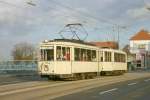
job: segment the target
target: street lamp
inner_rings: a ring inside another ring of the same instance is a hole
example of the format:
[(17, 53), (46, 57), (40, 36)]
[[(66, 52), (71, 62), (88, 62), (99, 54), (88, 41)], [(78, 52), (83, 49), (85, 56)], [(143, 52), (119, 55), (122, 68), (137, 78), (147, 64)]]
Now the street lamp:
[(150, 11), (150, 4), (148, 5), (145, 1), (146, 0), (143, 0), (144, 2), (144, 5), (146, 9)]
[(25, 3), (27, 3), (27, 4), (32, 6), (36, 6), (35, 2), (34, 4), (33, 1), (29, 1)]
[(150, 11), (150, 6), (146, 6), (146, 9)]

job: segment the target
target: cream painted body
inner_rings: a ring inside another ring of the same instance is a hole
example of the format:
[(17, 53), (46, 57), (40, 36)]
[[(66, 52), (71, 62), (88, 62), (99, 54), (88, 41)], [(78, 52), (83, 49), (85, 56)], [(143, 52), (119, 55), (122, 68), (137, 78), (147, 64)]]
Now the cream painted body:
[[(127, 70), (127, 62), (124, 62), (126, 63), (122, 62), (114, 62), (114, 53), (119, 53), (127, 55), (126, 54), (126, 53), (122, 51), (118, 50), (108, 49), (99, 49), (100, 52), (105, 52), (105, 51), (112, 52), (112, 56), (111, 57), (112, 61), (110, 62), (106, 62), (104, 61), (99, 63), (99, 65), (101, 69), (101, 71), (109, 71), (122, 70)], [(103, 54), (103, 58), (104, 56), (103, 61), (105, 58), (104, 53)], [(126, 56), (126, 61), (127, 61), (127, 57)]]
[[(101, 51), (105, 52), (103, 51), (119, 52), (125, 54), (124, 52), (118, 50), (106, 49), (101, 49), (95, 46), (92, 46), (83, 44), (67, 42), (48, 42), (46, 43), (41, 43), (40, 45), (40, 49), (45, 49), (49, 47), (49, 46), (53, 46), (54, 48), (54, 61), (39, 61), (38, 66), (38, 70), (40, 75), (57, 75), (70, 74), (79, 73), (96, 72), (106, 71), (123, 70), (127, 70), (127, 66), (126, 62), (124, 63), (110, 62), (100, 62), (99, 57), (99, 52)], [(96, 50), (96, 53), (97, 57), (95, 61), (87, 62), (89, 61), (74, 61), (74, 48), (81, 48), (93, 50)], [(56, 58), (56, 46), (65, 46), (70, 47), (71, 55), (70, 61), (57, 61)], [(48, 70), (44, 67), (47, 67), (48, 65)], [(112, 61), (114, 57), (115, 56), (112, 56)]]

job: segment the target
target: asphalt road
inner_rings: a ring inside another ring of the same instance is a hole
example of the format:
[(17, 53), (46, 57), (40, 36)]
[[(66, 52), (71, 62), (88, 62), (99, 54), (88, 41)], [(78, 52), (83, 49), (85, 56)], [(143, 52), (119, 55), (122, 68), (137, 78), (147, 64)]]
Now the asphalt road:
[(5, 85), (18, 83), (27, 82), (40, 81), (45, 81), (49, 80), (46, 78), (42, 78), (38, 75), (37, 74), (33, 75), (35, 74), (31, 75), (18, 75), (6, 74), (2, 75), (1, 73), (0, 78), (0, 85)]
[[(4, 85), (0, 85), (0, 100), (12, 100), (13, 97), (13, 100), (49, 100), (53, 99), (58, 100), (77, 100), (75, 99), (84, 100), (90, 100), (92, 99), (97, 100), (101, 99), (102, 100), (139, 100), (150, 100), (149, 96), (150, 90), (150, 85), (149, 87), (150, 81), (150, 73), (148, 72), (137, 72), (135, 73), (127, 73), (123, 75), (118, 76), (114, 76), (98, 77), (94, 79), (85, 80), (71, 81), (36, 81), (36, 76), (15, 76), (12, 78), (13, 77), (7, 76), (11, 79), (6, 78), (6, 76), (0, 76), (0, 82), (4, 82), (14, 80), (12, 79), (22, 80), (18, 83), (14, 84), (12, 83)], [(27, 81), (28, 82), (23, 82), (23, 81)]]
[(145, 78), (139, 79), (128, 81), (118, 83), (105, 86), (101, 87), (99, 87), (87, 90), (77, 93), (64, 96), (54, 99), (55, 100), (150, 100), (150, 76), (149, 78)]
[[(14, 84), (17, 83), (27, 82), (40, 81), (48, 81), (48, 79), (46, 78), (41, 78), (37, 73), (33, 72), (25, 72), (15, 73), (16, 72), (9, 74), (4, 73), (6, 74), (2, 74), (1, 72), (0, 77), (0, 85)], [(140, 71), (132, 71), (128, 73), (135, 73), (136, 72), (140, 73), (144, 73), (147, 71), (138, 70)], [(149, 70), (148, 72), (150, 72)], [(102, 75), (101, 77), (103, 77)]]

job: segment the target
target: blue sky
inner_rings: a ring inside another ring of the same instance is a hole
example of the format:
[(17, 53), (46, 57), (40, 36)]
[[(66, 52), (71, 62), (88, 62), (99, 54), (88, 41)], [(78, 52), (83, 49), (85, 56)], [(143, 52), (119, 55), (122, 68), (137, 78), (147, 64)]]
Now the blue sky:
[(61, 37), (57, 34), (67, 23), (82, 23), (84, 27), (89, 34), (87, 41), (100, 41), (113, 40), (117, 40), (117, 29), (116, 25), (120, 25), (120, 31), (120, 35), (121, 47), (129, 43), (129, 38), (141, 29), (145, 29), (150, 31), (150, 12), (145, 8), (150, 6), (150, 0), (32, 0), (32, 2), (37, 6), (32, 6), (27, 4), (30, 0), (0, 0), (0, 48), (0, 59), (10, 59), (11, 51), (14, 45), (21, 42), (27, 42), (38, 46), (38, 43), (46, 39), (52, 39)]

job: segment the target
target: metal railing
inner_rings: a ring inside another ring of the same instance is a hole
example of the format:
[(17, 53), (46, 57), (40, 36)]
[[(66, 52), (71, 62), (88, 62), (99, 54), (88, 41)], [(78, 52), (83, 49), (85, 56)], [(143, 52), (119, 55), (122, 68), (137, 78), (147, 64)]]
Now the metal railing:
[(0, 61), (0, 73), (5, 72), (12, 72), (23, 71), (21, 72), (26, 71), (37, 71), (37, 61), (35, 60), (10, 60), (12, 61), (8, 60), (10, 61)]

